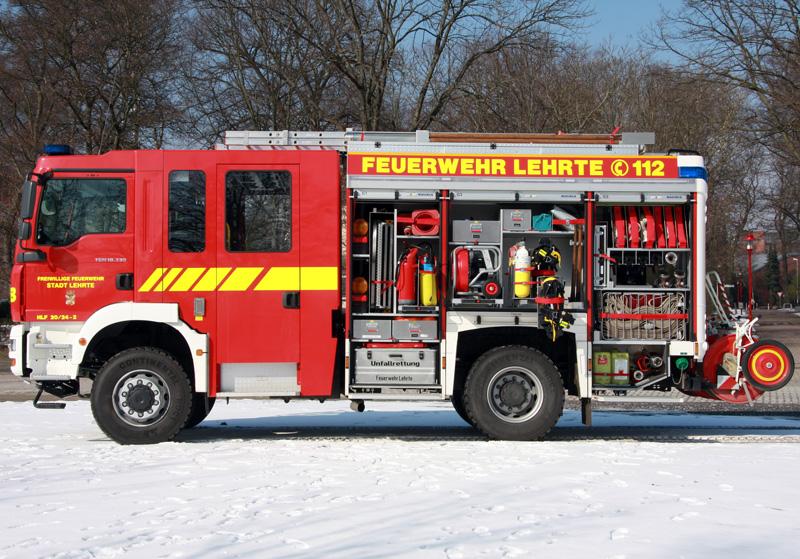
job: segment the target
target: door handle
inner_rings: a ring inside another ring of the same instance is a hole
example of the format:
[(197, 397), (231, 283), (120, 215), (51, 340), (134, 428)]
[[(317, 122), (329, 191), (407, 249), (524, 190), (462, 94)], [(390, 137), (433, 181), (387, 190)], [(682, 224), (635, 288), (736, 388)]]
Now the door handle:
[(300, 291), (291, 291), (289, 292), (283, 292), (283, 307), (287, 309), (299, 309), (300, 305)]
[(121, 273), (116, 275), (116, 288), (119, 290), (133, 290), (134, 286), (133, 277), (133, 273)]

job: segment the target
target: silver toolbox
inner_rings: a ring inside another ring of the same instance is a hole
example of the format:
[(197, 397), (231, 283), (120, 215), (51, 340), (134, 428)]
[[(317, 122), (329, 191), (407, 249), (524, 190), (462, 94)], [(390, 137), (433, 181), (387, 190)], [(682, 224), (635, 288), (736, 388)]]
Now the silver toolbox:
[(423, 348), (357, 348), (355, 352), (355, 368), (352, 384), (385, 385), (436, 385), (436, 350)]
[(521, 230), (526, 231), (531, 229), (532, 223), (532, 211), (527, 209), (522, 210), (504, 209), (502, 211), (502, 218), (503, 230), (508, 231), (512, 231)]
[(499, 221), (476, 221), (462, 220), (460, 221), (453, 221), (453, 242), (460, 243), (496, 243), (500, 242), (500, 225)]
[(394, 320), (392, 323), (392, 338), (400, 340), (433, 340), (437, 339), (437, 320)]
[(352, 337), (355, 339), (374, 339), (387, 340), (392, 338), (392, 321), (388, 320), (379, 320), (355, 319), (353, 322), (353, 328)]

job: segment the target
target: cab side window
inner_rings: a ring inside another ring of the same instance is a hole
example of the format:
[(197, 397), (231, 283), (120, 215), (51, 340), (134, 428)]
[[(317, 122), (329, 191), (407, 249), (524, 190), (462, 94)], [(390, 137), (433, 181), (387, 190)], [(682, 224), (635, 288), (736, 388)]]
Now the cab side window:
[(231, 171), (226, 174), (226, 249), (231, 252), (289, 252), (292, 246), (291, 229), (291, 174), (287, 171)]
[(126, 204), (127, 188), (125, 179), (70, 179), (52, 178), (47, 181), (43, 187), (37, 222), (36, 235), (36, 243), (43, 246), (64, 246), (70, 244), (85, 235), (101, 233), (122, 233), (126, 231), (127, 211)]
[(168, 247), (171, 253), (196, 253), (205, 251), (206, 225), (206, 180), (205, 173), (201, 171), (173, 171), (169, 173)]

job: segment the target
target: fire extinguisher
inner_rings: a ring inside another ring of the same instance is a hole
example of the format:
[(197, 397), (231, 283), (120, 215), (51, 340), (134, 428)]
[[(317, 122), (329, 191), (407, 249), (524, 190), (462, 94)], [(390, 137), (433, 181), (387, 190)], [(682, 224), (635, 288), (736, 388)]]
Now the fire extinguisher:
[(419, 269), (420, 273), (420, 295), (422, 306), (434, 306), (438, 303), (436, 280), (436, 259), (433, 257), (430, 245), (420, 246), (422, 253), (420, 259)]
[(512, 249), (514, 272), (514, 293), (517, 298), (526, 298), (530, 297), (531, 291), (530, 281), (531, 277), (530, 267), (531, 263), (531, 259), (524, 240), (520, 240)]
[(398, 260), (397, 273), (395, 284), (398, 295), (398, 305), (416, 305), (416, 280), (418, 265), (417, 254), (420, 250), (416, 247), (412, 247), (407, 249), (403, 252)]

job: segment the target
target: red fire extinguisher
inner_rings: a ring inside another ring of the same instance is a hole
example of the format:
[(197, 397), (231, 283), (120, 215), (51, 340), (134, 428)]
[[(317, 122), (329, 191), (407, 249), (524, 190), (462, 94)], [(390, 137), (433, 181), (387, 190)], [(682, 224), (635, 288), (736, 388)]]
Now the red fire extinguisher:
[(398, 295), (398, 305), (416, 305), (416, 283), (418, 264), (417, 254), (419, 250), (417, 247), (411, 247), (402, 252), (398, 260), (397, 275), (395, 284)]

